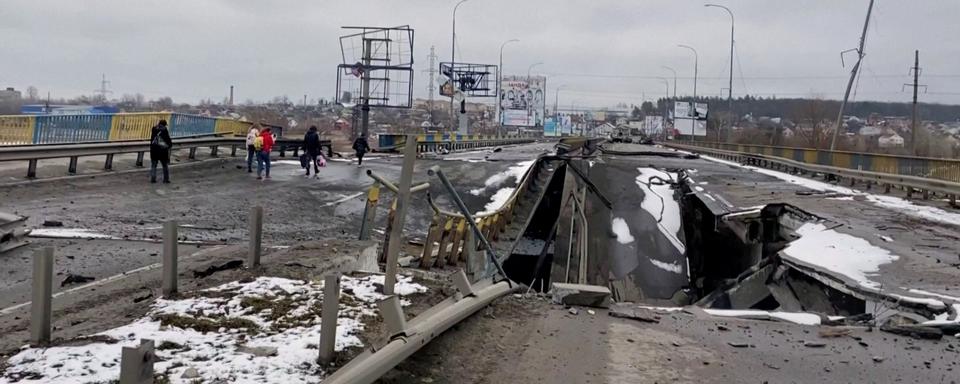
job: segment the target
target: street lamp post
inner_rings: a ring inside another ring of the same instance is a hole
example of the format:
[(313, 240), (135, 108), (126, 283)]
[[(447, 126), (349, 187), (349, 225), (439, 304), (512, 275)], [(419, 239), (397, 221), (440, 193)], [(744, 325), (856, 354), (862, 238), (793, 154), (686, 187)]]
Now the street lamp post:
[(558, 103), (559, 98), (558, 100), (560, 90), (561, 90), (567, 86), (564, 84), (559, 86), (558, 86), (555, 91), (555, 101), (554, 110), (555, 118), (559, 123), (560, 114), (559, 116)]
[(501, 99), (503, 64), (503, 52), (504, 46), (510, 43), (515, 42), (519, 42), (519, 39), (513, 39), (505, 41), (501, 44), (500, 51), (498, 73), (497, 85), (496, 104), (496, 109), (498, 137), (502, 133), (501, 131), (503, 122), (501, 114), (501, 104), (502, 100)]
[[(453, 75), (452, 71), (455, 66), (456, 38), (456, 14), (460, 5), (469, 0), (460, 0), (455, 6), (453, 11), (452, 22), (452, 37), (451, 60), (451, 77), (450, 81), (453, 82)], [(451, 129), (456, 125), (457, 119), (457, 115), (454, 108), (454, 98), (451, 94), (450, 104), (451, 116)], [(455, 83), (453, 87), (456, 87)]]
[[(666, 69), (672, 72), (673, 74), (673, 97), (675, 100), (676, 96), (676, 89), (677, 77), (677, 73), (673, 68), (666, 66), (662, 66), (662, 68)], [(668, 97), (669, 99), (669, 94)]]
[(694, 140), (694, 128), (696, 124), (696, 102), (697, 88), (698, 66), (698, 54), (695, 48), (687, 45), (680, 44), (678, 47), (685, 48), (690, 50), (694, 53), (695, 59), (694, 77), (693, 94), (693, 99), (692, 106), (694, 114), (694, 121), (691, 125), (691, 134), (690, 141), (693, 142)]
[[(724, 9), (729, 15), (731, 19), (730, 49), (730, 63), (729, 74), (728, 97), (728, 111), (731, 116), (731, 126), (732, 128), (734, 114), (732, 104), (733, 104), (732, 95), (733, 59), (734, 61), (734, 29), (735, 21), (734, 16), (731, 10), (725, 6), (714, 4), (705, 4), (705, 7), (715, 7)], [(719, 138), (719, 131), (718, 136)]]

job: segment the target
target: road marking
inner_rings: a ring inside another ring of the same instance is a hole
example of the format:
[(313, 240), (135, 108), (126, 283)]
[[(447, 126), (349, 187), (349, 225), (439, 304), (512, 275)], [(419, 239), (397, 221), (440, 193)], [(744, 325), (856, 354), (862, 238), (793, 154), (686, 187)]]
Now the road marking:
[(352, 195), (346, 196), (342, 198), (335, 201), (329, 202), (324, 204), (323, 207), (327, 207), (339, 204), (350, 200), (361, 196), (366, 192), (359, 192)]
[[(102, 285), (111, 282), (119, 280), (131, 275), (137, 273), (153, 270), (161, 267), (162, 263), (156, 263), (124, 272), (120, 274), (111, 276), (101, 280), (55, 293), (50, 297), (55, 298), (77, 291)], [(30, 305), (32, 301), (28, 301), (23, 303), (17, 304), (0, 310), (0, 316), (9, 314), (18, 309)], [(187, 258), (197, 257), (221, 248), (224, 246), (216, 246), (214, 247), (199, 251), (187, 256)]]

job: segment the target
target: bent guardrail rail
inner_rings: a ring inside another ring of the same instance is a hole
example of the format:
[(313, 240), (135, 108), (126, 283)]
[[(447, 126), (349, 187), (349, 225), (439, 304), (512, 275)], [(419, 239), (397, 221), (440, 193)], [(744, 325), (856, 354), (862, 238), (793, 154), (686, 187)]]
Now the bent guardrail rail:
[[(450, 151), (504, 145), (521, 144), (534, 142), (535, 138), (516, 136), (505, 136), (501, 137), (495, 136), (469, 135), (449, 134), (421, 134), (417, 136), (417, 153), (436, 152), (442, 148)], [(378, 139), (377, 146), (377, 151), (393, 151), (405, 145), (407, 135), (403, 134), (380, 134)]]
[(847, 178), (852, 184), (858, 181), (866, 183), (868, 188), (873, 184), (884, 186), (885, 192), (889, 192), (891, 186), (903, 187), (908, 190), (908, 195), (915, 190), (923, 192), (925, 199), (930, 192), (940, 193), (949, 197), (952, 205), (956, 206), (956, 197), (960, 192), (960, 183), (941, 179), (852, 169), (808, 163), (775, 156), (752, 153), (748, 153), (680, 144), (668, 143), (664, 146), (678, 149), (711, 154), (721, 158), (761, 166), (791, 169), (797, 172), (808, 172)]

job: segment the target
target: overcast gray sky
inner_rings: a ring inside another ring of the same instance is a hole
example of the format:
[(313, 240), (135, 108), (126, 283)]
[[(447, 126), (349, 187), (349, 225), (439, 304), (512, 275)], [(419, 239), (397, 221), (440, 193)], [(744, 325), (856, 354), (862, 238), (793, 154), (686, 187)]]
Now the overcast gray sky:
[[(428, 51), (433, 44), (444, 61), (450, 60), (451, 13), (456, 0), (302, 0), (280, 1), (234, 0), (1, 0), (0, 5), (0, 85), (24, 89), (31, 84), (57, 98), (88, 94), (99, 87), (100, 73), (106, 73), (115, 96), (140, 92), (150, 98), (170, 95), (175, 101), (222, 100), (231, 84), (237, 85), (236, 100), (265, 100), (287, 94), (291, 99), (333, 97), (339, 53), (338, 40), (343, 25), (410, 25), (415, 29), (416, 97), (426, 97)], [(548, 100), (553, 101), (555, 85), (566, 84), (558, 96), (562, 105), (611, 105), (618, 102), (635, 103), (664, 95), (664, 84), (656, 76), (673, 77), (664, 64), (679, 71), (678, 94), (692, 93), (693, 54), (675, 45), (687, 44), (698, 48), (700, 59), (699, 95), (719, 95), (727, 82), (730, 18), (721, 8), (704, 8), (704, 1), (676, 0), (468, 0), (458, 11), (458, 61), (497, 64), (500, 43), (513, 37), (522, 40), (504, 50), (505, 74), (525, 74), (530, 64), (543, 61), (533, 72), (548, 75)], [(731, 8), (736, 16), (737, 61), (733, 88), (735, 95), (841, 98), (853, 55), (842, 68), (839, 51), (856, 47), (869, 0), (715, 0)], [(868, 36), (865, 62), (855, 99), (909, 101), (910, 93), (901, 89), (913, 60), (913, 50), (920, 49), (922, 83), (930, 86), (923, 100), (960, 105), (960, 0), (877, 0)]]

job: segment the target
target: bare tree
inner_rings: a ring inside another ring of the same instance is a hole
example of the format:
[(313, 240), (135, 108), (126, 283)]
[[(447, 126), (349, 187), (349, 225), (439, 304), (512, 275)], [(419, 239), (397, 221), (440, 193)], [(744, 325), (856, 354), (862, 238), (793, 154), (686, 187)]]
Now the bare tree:
[(37, 102), (39, 99), (39, 93), (38, 89), (34, 86), (33, 87), (32, 85), (27, 87), (26, 91), (27, 95), (26, 99), (30, 102)]
[(813, 148), (818, 148), (826, 142), (827, 131), (831, 116), (835, 115), (836, 111), (829, 107), (822, 98), (817, 97), (812, 99), (803, 100), (793, 111), (793, 120), (798, 123), (794, 133), (803, 143), (803, 145)]

